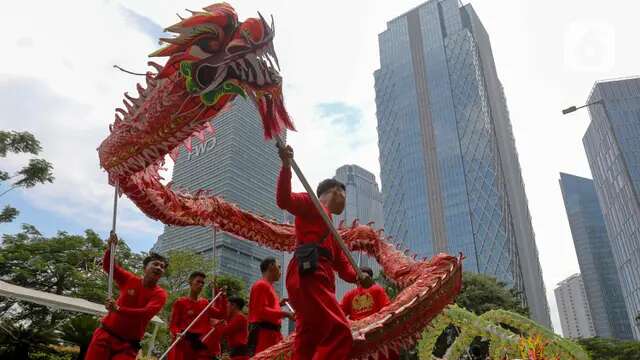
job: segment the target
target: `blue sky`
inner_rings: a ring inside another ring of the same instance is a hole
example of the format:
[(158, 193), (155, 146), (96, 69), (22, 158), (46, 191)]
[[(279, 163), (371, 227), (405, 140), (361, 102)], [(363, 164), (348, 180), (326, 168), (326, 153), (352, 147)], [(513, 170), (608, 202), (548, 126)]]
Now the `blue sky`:
[[(157, 38), (164, 28), (178, 21), (176, 14), (187, 15), (185, 8), (197, 10), (210, 2), (157, 0), (48, 2), (25, 0), (6, 3), (2, 9), (7, 15), (0, 24), (3, 39), (3, 55), (0, 59), (0, 128), (32, 132), (42, 141), (44, 157), (54, 162), (56, 182), (25, 191), (16, 190), (0, 199), (0, 207), (10, 202), (22, 212), (16, 223), (0, 225), (0, 233), (14, 232), (22, 222), (34, 224), (49, 236), (59, 229), (78, 233), (89, 227), (104, 235), (110, 230), (113, 188), (107, 184), (105, 173), (99, 169), (96, 148), (106, 136), (116, 107), (121, 106), (123, 91), (134, 91), (138, 78), (112, 69), (115, 64), (139, 73), (146, 71), (147, 55), (158, 48)], [(559, 324), (553, 290), (558, 282), (579, 270), (558, 183), (559, 171), (591, 177), (581, 141), (589, 119), (585, 111), (562, 117), (560, 109), (584, 102), (595, 80), (638, 74), (640, 52), (637, 45), (639, 3), (620, 0), (605, 2), (594, 0), (514, 0), (510, 1), (476, 0), (471, 2), (490, 35), (496, 65), (507, 99), (534, 226), (553, 322), (558, 330)], [(356, 164), (379, 174), (373, 72), (379, 67), (377, 35), (385, 29), (386, 22), (423, 2), (418, 0), (350, 2), (329, 0), (320, 2), (273, 0), (247, 0), (232, 2), (241, 19), (255, 15), (257, 10), (276, 19), (275, 47), (281, 64), (286, 106), (299, 131), (288, 136), (307, 178), (314, 183), (333, 174), (343, 164)], [(148, 250), (164, 226), (147, 218), (125, 198), (119, 207), (118, 226), (120, 234), (135, 251)], [(23, 156), (10, 156), (2, 160), (1, 168), (14, 171), (28, 160)]]

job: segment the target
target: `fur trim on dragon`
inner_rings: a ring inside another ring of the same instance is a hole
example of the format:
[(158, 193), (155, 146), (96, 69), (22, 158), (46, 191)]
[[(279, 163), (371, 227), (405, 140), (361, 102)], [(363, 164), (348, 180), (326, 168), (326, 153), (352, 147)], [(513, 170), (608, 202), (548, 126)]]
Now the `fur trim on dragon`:
[[(203, 192), (189, 193), (178, 191), (162, 184), (159, 171), (167, 154), (174, 156), (182, 144), (190, 151), (192, 135), (202, 139), (205, 131), (214, 131), (209, 120), (227, 109), (236, 96), (251, 98), (260, 112), (267, 141), (285, 129), (295, 129), (284, 106), (277, 58), (273, 47), (274, 27), (268, 24), (262, 16), (239, 22), (234, 9), (225, 2), (206, 7), (166, 29), (178, 36), (161, 40), (169, 45), (150, 55), (170, 58), (164, 66), (149, 62), (158, 73), (146, 73), (146, 89), (138, 83), (138, 98), (125, 94), (124, 108), (117, 109), (115, 121), (110, 127), (111, 132), (98, 149), (101, 166), (107, 171), (110, 184), (116, 185), (149, 217), (174, 226), (215, 226), (221, 230), (274, 249), (292, 251), (295, 245), (293, 226), (267, 219), (240, 209), (218, 197)], [(403, 289), (393, 302), (379, 313), (351, 324), (355, 341), (351, 359), (377, 359), (379, 355), (413, 346), (429, 322), (454, 300), (461, 288), (462, 258), (440, 254), (429, 260), (418, 261), (397, 249), (382, 232), (374, 230), (371, 226), (354, 223), (349, 227), (340, 227), (339, 231), (351, 251), (363, 251), (376, 258), (387, 276)], [(253, 359), (288, 359), (291, 354), (294, 334), (278, 344), (253, 357)]]

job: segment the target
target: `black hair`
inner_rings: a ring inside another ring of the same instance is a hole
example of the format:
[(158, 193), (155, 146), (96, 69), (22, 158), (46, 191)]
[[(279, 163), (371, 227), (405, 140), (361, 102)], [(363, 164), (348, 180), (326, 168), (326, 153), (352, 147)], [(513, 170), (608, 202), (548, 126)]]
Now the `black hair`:
[(360, 268), (361, 272), (366, 273), (371, 277), (373, 277), (373, 271), (370, 267), (366, 266), (361, 266)]
[(168, 268), (169, 264), (168, 259), (158, 253), (150, 252), (147, 257), (144, 258), (143, 263), (143, 268), (146, 268), (147, 264), (153, 261), (160, 261), (164, 263), (165, 265), (165, 269)]
[(275, 266), (276, 260), (274, 257), (268, 257), (263, 260), (262, 261), (260, 265), (260, 269), (262, 273), (265, 273), (268, 269), (271, 264), (274, 264)]
[(320, 182), (318, 185), (316, 192), (317, 196), (319, 197), (326, 192), (336, 187), (340, 187), (342, 190), (346, 191), (346, 189), (345, 185), (341, 182), (333, 178), (329, 178), (331, 179), (326, 179)]
[(244, 299), (240, 297), (232, 297), (228, 299), (228, 301), (229, 303), (235, 305), (238, 309), (238, 310), (242, 311), (246, 303)]
[(206, 274), (203, 272), (199, 271), (195, 271), (191, 273), (188, 279), (191, 281), (197, 277), (199, 277), (206, 278)]

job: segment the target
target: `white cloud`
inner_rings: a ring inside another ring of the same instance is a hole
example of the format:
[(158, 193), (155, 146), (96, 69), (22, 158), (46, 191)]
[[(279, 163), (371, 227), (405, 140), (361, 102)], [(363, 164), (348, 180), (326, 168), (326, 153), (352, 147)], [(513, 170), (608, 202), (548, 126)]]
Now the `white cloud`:
[[(5, 4), (0, 30), (5, 46), (0, 62), (0, 84), (18, 80), (31, 85), (38, 97), (36, 102), (33, 93), (14, 94), (13, 100), (2, 104), (1, 128), (33, 131), (44, 144), (44, 156), (55, 162), (57, 182), (24, 193), (34, 206), (50, 209), (97, 229), (108, 229), (113, 189), (106, 184), (106, 176), (98, 167), (96, 147), (106, 135), (116, 107), (120, 106), (123, 91), (132, 91), (138, 78), (112, 70), (114, 63), (136, 71), (146, 70), (146, 55), (159, 46), (147, 34), (131, 24), (132, 17), (123, 15), (123, 6), (163, 26), (175, 23), (177, 11), (184, 15), (183, 8), (198, 9), (209, 3), (191, 0), (178, 3), (169, 0), (116, 2), (95, 0), (67, 2), (16, 1)], [(491, 37), (498, 73), (505, 87), (549, 298), (556, 283), (579, 270), (557, 181), (560, 170), (588, 177), (589, 171), (581, 142), (588, 118), (585, 112), (563, 117), (559, 113), (563, 107), (583, 102), (595, 80), (634, 74), (640, 53), (636, 45), (638, 4), (616, 0), (603, 5), (602, 1), (509, 1), (475, 0), (473, 4)], [(373, 82), (373, 72), (378, 66), (377, 34), (384, 30), (387, 21), (421, 3), (417, 0), (395, 1), (253, 1), (233, 2), (242, 20), (259, 10), (265, 15), (273, 14), (276, 22), (276, 47), (283, 70), (286, 104), (300, 131), (289, 136), (300, 164), (311, 183), (332, 175), (336, 168), (344, 163), (356, 163), (378, 174), (379, 170)], [(582, 24), (586, 21), (607, 24), (607, 34), (615, 34), (613, 65), (592, 72), (564, 67), (565, 44), (563, 35), (568, 23)], [(358, 131), (346, 133), (318, 114), (316, 105), (325, 102), (339, 102), (361, 109), (362, 117)], [(124, 227), (152, 239), (161, 229), (160, 225), (145, 218), (125, 199), (118, 219)], [(138, 248), (150, 245), (148, 240), (133, 245)], [(559, 328), (558, 315), (553, 311), (554, 325)], [(11, 166), (16, 166), (16, 158), (11, 158)]]

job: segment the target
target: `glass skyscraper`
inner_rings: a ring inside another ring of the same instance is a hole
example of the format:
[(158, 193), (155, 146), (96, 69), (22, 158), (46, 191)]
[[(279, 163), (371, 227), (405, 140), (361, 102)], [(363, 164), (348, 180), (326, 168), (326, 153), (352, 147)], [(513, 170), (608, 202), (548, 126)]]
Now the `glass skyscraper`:
[(560, 184), (571, 231), (575, 247), (593, 324), (595, 331), (595, 336), (608, 338), (625, 339), (633, 339), (627, 312), (623, 298), (620, 282), (612, 253), (611, 246), (606, 230), (605, 223), (592, 180), (568, 174), (560, 173)]
[[(276, 206), (275, 197), (276, 182), (281, 163), (275, 145), (264, 140), (261, 120), (252, 102), (239, 97), (235, 100), (232, 108), (214, 119), (215, 136), (208, 135), (202, 143), (194, 138), (190, 154), (182, 147), (178, 158), (175, 163), (172, 180), (173, 188), (195, 191), (202, 189), (207, 190), (244, 209), (273, 219), (284, 220), (284, 212)], [(226, 233), (217, 232), (216, 247), (216, 259), (219, 272), (236, 276), (244, 280), (249, 288), (261, 275), (259, 264), (265, 257), (274, 256), (282, 263), (283, 259), (282, 253), (268, 249)], [(211, 256), (213, 247), (213, 229), (203, 227), (183, 227), (165, 226), (165, 232), (159, 236), (153, 250), (162, 253), (175, 249), (186, 249)], [(276, 284), (276, 290), (282, 295), (282, 284)]]
[(463, 252), (467, 258), (464, 263), (465, 270), (483, 273), (494, 276), (520, 291), (533, 319), (547, 327), (551, 327), (542, 275), (516, 150), (502, 85), (497, 76), (488, 35), (471, 5), (462, 5), (458, 0), (431, 0), (388, 22), (386, 30), (379, 35), (380, 67), (374, 74), (375, 82), (382, 187), (386, 231), (419, 255), (430, 256), (442, 251), (452, 253)]
[[(333, 216), (334, 223), (337, 227), (343, 220), (346, 226), (350, 226), (354, 220), (358, 220), (362, 224), (366, 224), (370, 222), (374, 222), (373, 227), (377, 229), (384, 228), (382, 196), (375, 178), (375, 175), (363, 168), (356, 165), (344, 165), (336, 170), (335, 179), (345, 184), (347, 197), (345, 209), (342, 214)], [(354, 258), (363, 266), (367, 266), (371, 267), (375, 274), (379, 274), (379, 266), (374, 259), (364, 255), (353, 253)], [(336, 284), (336, 296), (339, 301), (346, 292), (355, 286), (348, 283), (337, 277)]]
[(603, 213), (608, 235), (612, 245), (612, 252), (621, 282), (623, 295), (635, 339), (640, 339), (640, 263), (640, 94), (640, 77), (624, 79), (596, 82), (588, 99), (591, 121), (583, 140), (591, 171), (593, 175), (596, 191)]

